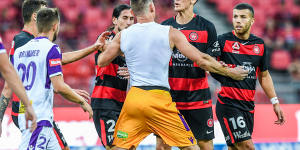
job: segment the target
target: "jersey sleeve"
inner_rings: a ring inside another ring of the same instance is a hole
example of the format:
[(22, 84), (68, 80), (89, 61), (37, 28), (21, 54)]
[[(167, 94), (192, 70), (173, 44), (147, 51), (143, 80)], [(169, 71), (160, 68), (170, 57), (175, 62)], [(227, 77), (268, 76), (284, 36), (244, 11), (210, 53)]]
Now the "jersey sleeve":
[(268, 70), (269, 64), (268, 50), (264, 44), (264, 53), (261, 60), (259, 67), (260, 71), (263, 72), (267, 70)]
[[(225, 61), (223, 60), (222, 59), (222, 52), (224, 48), (225, 41), (223, 36), (221, 35), (217, 37), (217, 43), (218, 41), (220, 51), (218, 56), (216, 56), (218, 61)], [(215, 73), (211, 73), (211, 76), (215, 79), (221, 83), (225, 82), (223, 81), (226, 80), (226, 77), (223, 76)]]
[(209, 23), (208, 30), (208, 40), (207, 47), (206, 51), (210, 56), (217, 57), (221, 55), (220, 45), (218, 41), (217, 36), (216, 30), (214, 25), (211, 23), (210, 25)]
[(62, 68), (61, 63), (62, 55), (60, 50), (58, 46), (56, 45), (54, 45), (48, 53), (47, 58), (47, 65), (48, 77), (50, 78), (54, 76), (61, 75), (62, 75)]
[(6, 51), (2, 42), (1, 36), (0, 38), (0, 54), (5, 53), (6, 53)]

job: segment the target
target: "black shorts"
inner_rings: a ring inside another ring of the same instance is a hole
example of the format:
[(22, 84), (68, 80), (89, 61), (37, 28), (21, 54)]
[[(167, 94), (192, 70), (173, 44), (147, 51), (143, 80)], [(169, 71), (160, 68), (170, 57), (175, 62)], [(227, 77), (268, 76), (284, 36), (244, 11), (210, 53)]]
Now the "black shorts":
[(253, 132), (254, 118), (254, 114), (246, 111), (243, 111), (237, 108), (221, 104), (217, 101), (216, 108), (216, 114), (221, 126), (226, 142), (228, 146), (233, 146), (234, 143), (236, 143), (251, 139), (252, 134)]
[(98, 135), (101, 140), (102, 144), (105, 146), (112, 146), (114, 130), (115, 130), (115, 126), (117, 122), (118, 118), (120, 114), (120, 111), (111, 110), (101, 109), (93, 109), (93, 119), (95, 127), (97, 131)]
[(61, 131), (60, 130), (60, 129), (56, 123), (57, 122), (53, 121), (53, 129), (59, 144), (62, 150), (66, 147), (68, 147), (67, 143)]
[(208, 107), (210, 108), (199, 109), (191, 110), (179, 110), (182, 115), (183, 115), (195, 137), (198, 140), (210, 140), (214, 139), (214, 123), (213, 118), (212, 107)]

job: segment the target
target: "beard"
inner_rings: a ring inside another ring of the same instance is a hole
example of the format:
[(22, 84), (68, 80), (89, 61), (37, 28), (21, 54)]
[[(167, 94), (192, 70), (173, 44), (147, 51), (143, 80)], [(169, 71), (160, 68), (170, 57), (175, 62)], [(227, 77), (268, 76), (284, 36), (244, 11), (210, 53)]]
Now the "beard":
[(244, 35), (245, 34), (250, 30), (251, 26), (251, 22), (248, 22), (243, 29), (239, 31), (237, 30), (235, 30), (235, 32), (241, 35)]
[(57, 38), (58, 34), (57, 30), (54, 34), (52, 42), (55, 42)]

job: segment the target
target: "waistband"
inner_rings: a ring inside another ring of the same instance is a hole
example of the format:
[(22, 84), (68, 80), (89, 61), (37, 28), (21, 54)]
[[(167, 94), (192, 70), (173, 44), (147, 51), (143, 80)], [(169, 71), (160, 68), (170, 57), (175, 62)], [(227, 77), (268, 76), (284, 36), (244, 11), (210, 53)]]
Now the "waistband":
[(170, 89), (165, 87), (159, 86), (135, 86), (135, 87), (145, 90), (163, 90), (169, 92), (170, 90)]

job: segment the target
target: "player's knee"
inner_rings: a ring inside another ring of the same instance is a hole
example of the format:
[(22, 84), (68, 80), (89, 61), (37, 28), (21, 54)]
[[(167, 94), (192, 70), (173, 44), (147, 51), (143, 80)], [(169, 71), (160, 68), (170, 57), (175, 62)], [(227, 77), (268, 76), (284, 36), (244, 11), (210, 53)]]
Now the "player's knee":
[(255, 150), (255, 148), (252, 142), (243, 142), (241, 143), (236, 146), (235, 147), (239, 150)]
[(156, 146), (156, 150), (171, 150), (171, 146), (168, 145), (163, 143), (158, 144)]
[(211, 140), (198, 140), (198, 146), (199, 146), (201, 150), (213, 150), (213, 141)]

